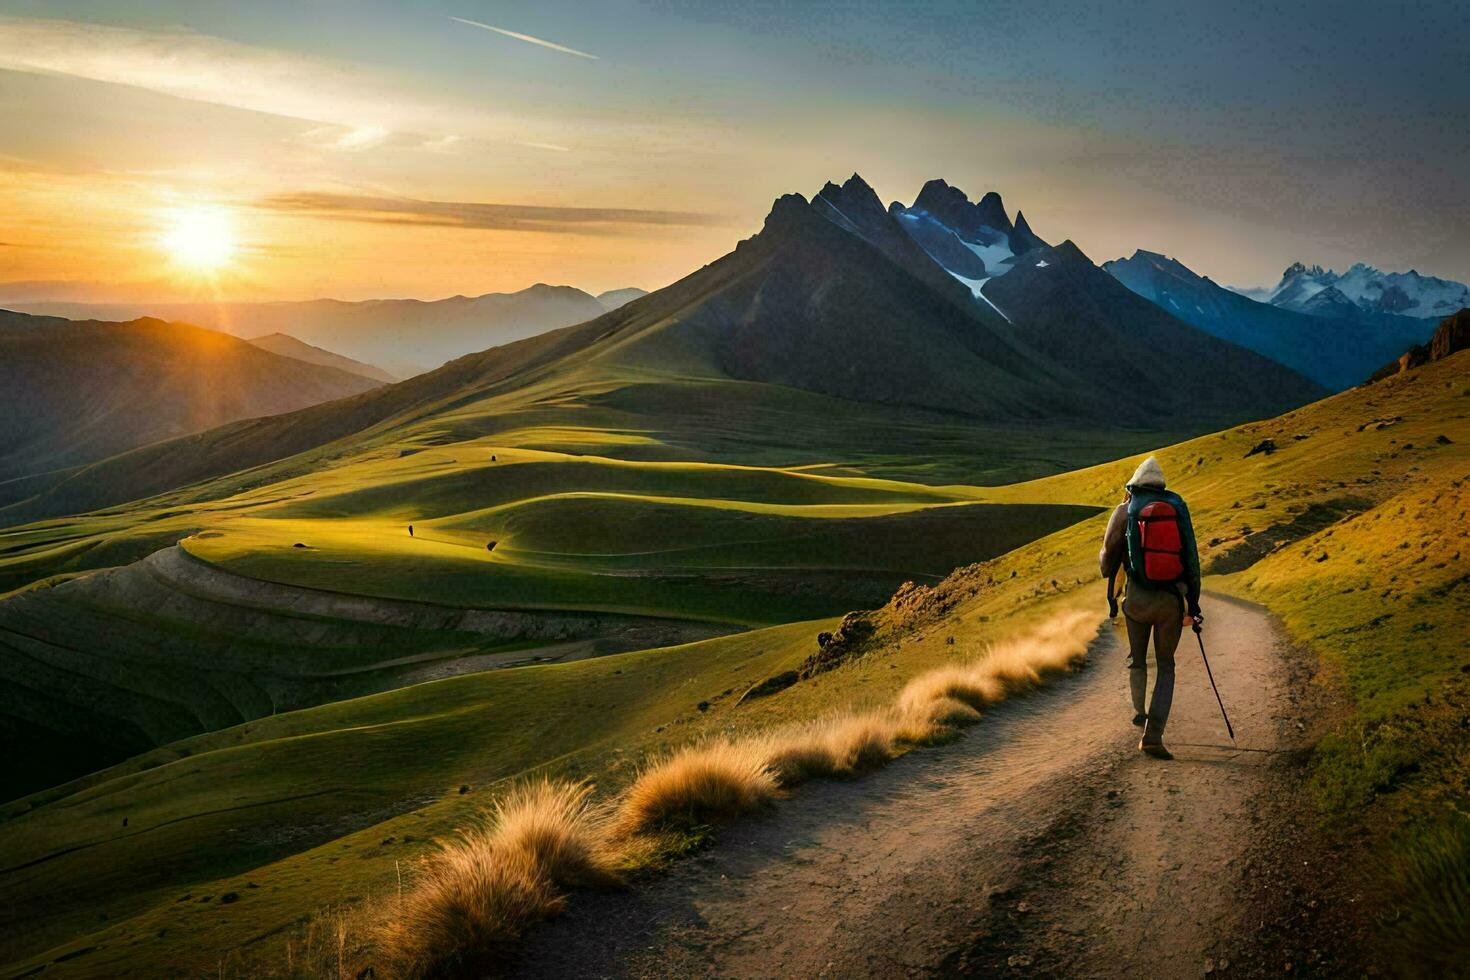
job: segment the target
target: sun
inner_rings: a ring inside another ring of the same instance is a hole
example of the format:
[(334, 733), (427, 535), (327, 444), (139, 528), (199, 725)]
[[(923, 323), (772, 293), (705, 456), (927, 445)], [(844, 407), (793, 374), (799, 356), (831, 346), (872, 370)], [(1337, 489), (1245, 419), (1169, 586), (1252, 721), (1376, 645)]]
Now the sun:
[(177, 211), (171, 217), (172, 225), (162, 236), (162, 244), (174, 263), (183, 268), (197, 272), (212, 272), (229, 264), (235, 253), (235, 236), (230, 213), (220, 208), (195, 207)]

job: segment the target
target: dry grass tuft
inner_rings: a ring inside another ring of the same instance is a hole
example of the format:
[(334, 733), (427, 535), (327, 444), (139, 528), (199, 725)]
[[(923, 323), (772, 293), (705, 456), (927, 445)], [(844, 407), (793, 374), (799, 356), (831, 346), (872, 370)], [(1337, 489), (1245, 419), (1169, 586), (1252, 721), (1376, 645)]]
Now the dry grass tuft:
[(1004, 694), (1004, 685), (990, 674), (983, 659), (966, 664), (943, 667), (917, 676), (899, 693), (898, 710), (911, 715), (933, 717), (934, 705), (959, 705), (969, 708), (977, 718), (981, 709), (1001, 699)]
[(1081, 610), (1058, 614), (1029, 633), (991, 646), (981, 657), (967, 663), (940, 668), (915, 677), (899, 695), (897, 709), (921, 729), (924, 722), (942, 728), (968, 724), (978, 720), (980, 710), (1014, 693), (1036, 687), (1047, 674), (1072, 667), (1084, 654), (1097, 629), (1097, 617)]
[(900, 738), (920, 744), (931, 741), (944, 730), (971, 725), (981, 720), (981, 711), (969, 704), (946, 695), (926, 699), (908, 711), (900, 711), (900, 715), (905, 719), (906, 725)]
[(759, 741), (733, 741), (722, 739), (684, 748), (646, 767), (627, 790), (618, 811), (617, 828), (626, 835), (662, 830), (688, 830), (755, 809), (773, 800), (779, 788)]
[(782, 786), (790, 787), (814, 778), (848, 778), (886, 763), (897, 754), (901, 727), (898, 718), (889, 711), (852, 715), (838, 714), (801, 727), (777, 733), (757, 742), (766, 759), (767, 765)]
[(491, 846), (487, 834), (471, 832), (447, 847), (426, 865), (419, 880), (392, 912), (386, 915), (376, 931), (374, 967), (388, 976), (409, 978), (481, 975), (495, 971), (511, 953), (527, 925), (562, 911), (565, 900), (528, 851), (499, 852)]
[(615, 859), (607, 841), (605, 807), (594, 807), (591, 802), (591, 785), (544, 780), (517, 788), (496, 804), (491, 813), (488, 846), (503, 853), (524, 852), (555, 884), (571, 886), (604, 886), (616, 882)]
[(420, 977), (479, 975), (495, 969), (530, 924), (560, 912), (566, 903), (560, 887), (610, 884), (616, 879), (615, 858), (607, 844), (605, 814), (591, 805), (589, 785), (544, 780), (515, 788), (489, 813), (485, 824), (462, 832), (425, 863), (411, 889), (385, 910), (374, 932), (375, 966), (391, 976)]
[(889, 712), (869, 713), (831, 719), (817, 735), (834, 761), (837, 775), (854, 775), (880, 766), (894, 758), (897, 753), (895, 734), (895, 717)]

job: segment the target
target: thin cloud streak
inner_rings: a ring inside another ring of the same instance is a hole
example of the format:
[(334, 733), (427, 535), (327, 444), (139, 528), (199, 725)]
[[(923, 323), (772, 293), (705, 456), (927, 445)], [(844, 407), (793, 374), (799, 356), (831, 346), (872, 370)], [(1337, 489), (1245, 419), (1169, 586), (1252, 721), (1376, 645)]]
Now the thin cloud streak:
[(436, 226), (469, 229), (599, 235), (616, 233), (620, 226), (666, 226), (705, 227), (722, 225), (724, 218), (699, 212), (620, 208), (595, 208), (442, 201), (324, 192), (297, 192), (274, 195), (257, 202), (257, 206), (271, 211), (309, 215), (314, 217), (374, 223)]
[[(404, 134), (431, 141), (452, 133), (484, 139), (504, 139), (525, 124), (493, 109), (439, 101), (404, 89), (369, 67), (247, 44), (186, 30), (154, 31), (72, 21), (0, 15), (0, 70), (72, 77), (139, 88), (179, 98), (343, 128), (324, 144), (342, 150), (361, 150), (384, 144), (391, 135)], [(316, 129), (310, 137), (321, 141), (327, 133)]]
[(543, 39), (476, 21), (451, 15), (449, 19), (462, 24), (494, 32), (508, 37), (526, 42), (559, 52), (591, 60), (600, 60), (599, 56)]

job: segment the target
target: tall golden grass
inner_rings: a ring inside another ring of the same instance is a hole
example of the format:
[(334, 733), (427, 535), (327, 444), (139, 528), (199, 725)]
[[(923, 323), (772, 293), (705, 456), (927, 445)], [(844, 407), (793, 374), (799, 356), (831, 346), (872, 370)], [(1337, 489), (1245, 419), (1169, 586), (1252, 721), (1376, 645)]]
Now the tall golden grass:
[(563, 910), (567, 889), (616, 883), (618, 868), (648, 862), (666, 836), (727, 820), (774, 802), (783, 792), (813, 778), (851, 778), (883, 764), (912, 747), (940, 741), (981, 718), (981, 710), (1080, 662), (1097, 628), (1097, 616), (1078, 611), (1060, 613), (1035, 630), (991, 647), (973, 660), (920, 674), (904, 687), (892, 705), (876, 710), (838, 713), (812, 722), (739, 738), (724, 737), (696, 743), (650, 761), (620, 796), (602, 805), (593, 801), (588, 785), (544, 780), (514, 788), (477, 826), (462, 832), (426, 862), (409, 890), (383, 908), (373, 932), (374, 968), (379, 976), (420, 977), (479, 975), (498, 971), (528, 925)]
[(609, 884), (616, 880), (613, 851), (608, 845), (606, 811), (591, 802), (590, 785), (543, 780), (514, 788), (477, 826), (464, 830), (424, 864), (411, 889), (385, 908), (373, 929), (374, 972), (397, 977), (436, 977), (484, 975), (498, 970), (527, 926), (563, 910), (567, 887)]
[(687, 747), (647, 765), (625, 792), (616, 819), (616, 829), (623, 835), (672, 830), (686, 830), (755, 809), (773, 799), (779, 787), (758, 742), (719, 739)]

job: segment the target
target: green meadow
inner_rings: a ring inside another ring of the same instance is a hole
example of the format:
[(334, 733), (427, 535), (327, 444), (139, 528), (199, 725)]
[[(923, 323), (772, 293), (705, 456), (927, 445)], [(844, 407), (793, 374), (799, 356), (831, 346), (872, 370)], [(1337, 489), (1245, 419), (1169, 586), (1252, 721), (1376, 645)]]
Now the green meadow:
[[(417, 603), (698, 620), (741, 631), (690, 643), (429, 680), (257, 716), (153, 745), (110, 767), (6, 804), (2, 812), (5, 959), (17, 976), (47, 964), (60, 975), (285, 973), (285, 943), (321, 910), (387, 893), (432, 840), (471, 820), (508, 782), (537, 772), (588, 777), (613, 790), (650, 754), (713, 731), (749, 730), (888, 698), (912, 675), (1045, 616), (1058, 603), (1103, 602), (1094, 564), (1103, 521), (1140, 456), (1003, 485), (865, 476), (857, 463), (769, 465), (664, 459), (665, 438), (554, 429), (510, 429), (546, 438), (542, 447), (476, 434), (466, 442), (380, 441), (310, 473), (291, 460), (266, 468), (282, 479), (244, 488), (238, 476), (105, 513), (4, 531), (4, 569), (63, 577), (101, 559), (177, 537), (192, 561), (277, 587)], [(1314, 779), (1324, 820), (1363, 828), (1384, 888), (1421, 925), (1439, 878), (1394, 871), (1439, 854), (1467, 773), (1454, 728), (1467, 665), (1466, 480), (1470, 470), (1470, 398), (1464, 355), (1267, 420), (1176, 443), (1158, 451), (1167, 475), (1191, 503), (1210, 588), (1263, 601), (1322, 662), (1348, 707), (1314, 757)], [(937, 583), (943, 613), (911, 620), (898, 604), (879, 614), (893, 629), (858, 661), (752, 702), (739, 699), (749, 687), (801, 663), (846, 609), (878, 605), (901, 579)], [(395, 641), (383, 637), (339, 650), (340, 663), (384, 657)], [(320, 648), (277, 642), (279, 664), (320, 657)], [(145, 628), (179, 638), (202, 624), (153, 622)], [(88, 580), (24, 593), (62, 600)], [(441, 653), (465, 637), (426, 640)]]

